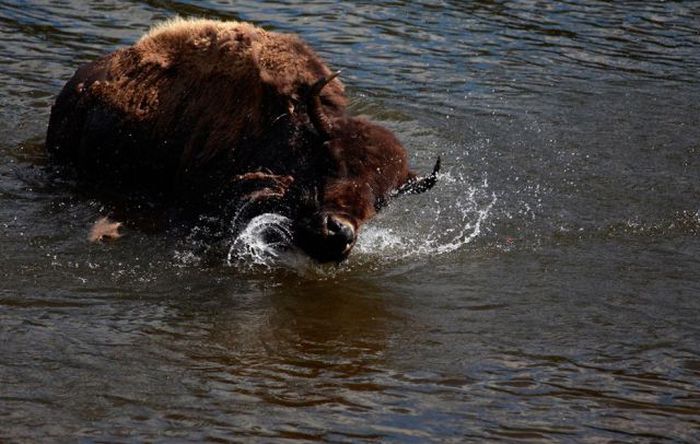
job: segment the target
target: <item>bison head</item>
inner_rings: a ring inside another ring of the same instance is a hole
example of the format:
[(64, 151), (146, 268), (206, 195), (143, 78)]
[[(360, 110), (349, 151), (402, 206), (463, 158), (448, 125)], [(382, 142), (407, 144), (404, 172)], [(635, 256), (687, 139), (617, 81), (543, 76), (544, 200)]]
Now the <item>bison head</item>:
[(324, 86), (339, 74), (335, 73), (319, 80), (312, 86), (306, 102), (309, 119), (318, 136), (317, 163), (324, 173), (315, 175), (319, 179), (312, 184), (307, 184), (294, 224), (295, 243), (312, 257), (322, 262), (339, 262), (346, 258), (355, 245), (360, 227), (395, 195), (421, 193), (433, 187), (440, 167), (440, 158), (436, 163), (432, 173), (428, 177), (419, 178), (409, 170), (406, 151), (391, 132), (362, 118), (344, 116), (332, 117), (325, 114), (321, 104), (320, 93)]

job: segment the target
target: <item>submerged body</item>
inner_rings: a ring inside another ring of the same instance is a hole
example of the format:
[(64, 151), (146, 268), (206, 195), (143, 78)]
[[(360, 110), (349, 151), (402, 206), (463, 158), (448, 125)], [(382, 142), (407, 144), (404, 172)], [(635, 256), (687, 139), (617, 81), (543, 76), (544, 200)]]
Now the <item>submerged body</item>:
[(317, 260), (342, 260), (353, 247), (359, 229), (393, 194), (424, 191), (435, 183), (435, 174), (419, 181), (408, 167), (406, 151), (389, 131), (366, 120), (346, 115), (346, 98), (343, 85), (320, 58), (299, 37), (265, 31), (246, 23), (179, 19), (157, 26), (135, 44), (81, 67), (63, 89), (52, 110), (47, 137), (47, 148), (54, 159), (73, 165), (80, 176), (118, 193), (144, 189), (191, 209), (222, 208), (245, 200), (286, 215), (294, 221), (294, 242)]

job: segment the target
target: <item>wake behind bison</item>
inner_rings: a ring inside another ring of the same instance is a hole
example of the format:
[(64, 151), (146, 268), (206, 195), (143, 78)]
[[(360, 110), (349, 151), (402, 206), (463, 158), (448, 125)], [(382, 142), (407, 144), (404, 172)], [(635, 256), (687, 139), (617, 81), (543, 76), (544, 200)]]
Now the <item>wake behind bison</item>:
[(320, 262), (344, 260), (355, 244), (360, 227), (394, 196), (424, 192), (435, 185), (440, 160), (430, 175), (420, 178), (409, 170), (406, 151), (391, 132), (363, 118), (348, 116), (343, 84), (312, 49), (297, 36), (264, 31), (248, 23), (176, 19), (155, 27), (135, 44), (80, 67), (64, 87), (51, 111), (46, 146), (53, 160), (70, 165), (80, 179), (115, 194), (146, 193), (175, 207), (202, 214), (225, 213), (232, 208), (255, 208), (258, 214), (272, 211), (292, 219), (293, 243)]

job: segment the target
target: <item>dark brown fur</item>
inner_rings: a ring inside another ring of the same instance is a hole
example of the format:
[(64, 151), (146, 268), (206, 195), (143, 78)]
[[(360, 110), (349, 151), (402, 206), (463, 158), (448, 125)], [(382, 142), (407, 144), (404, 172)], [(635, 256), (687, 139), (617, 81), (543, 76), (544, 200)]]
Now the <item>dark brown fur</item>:
[(329, 135), (321, 134), (310, 120), (307, 97), (314, 82), (332, 73), (322, 60), (297, 36), (269, 32), (245, 23), (178, 20), (155, 29), (131, 47), (124, 48), (80, 68), (63, 89), (52, 110), (47, 137), (47, 149), (58, 160), (73, 164), (81, 176), (114, 189), (147, 188), (191, 206), (221, 205), (222, 201), (246, 199), (273, 202), (298, 221), (301, 243), (315, 242), (320, 245), (305, 249), (321, 260), (344, 257), (350, 249), (325, 254), (328, 216), (351, 226), (353, 236), (391, 194), (416, 178), (408, 169), (406, 151), (390, 132), (366, 120), (347, 115), (343, 83), (334, 78), (320, 93), (322, 111), (333, 125)]

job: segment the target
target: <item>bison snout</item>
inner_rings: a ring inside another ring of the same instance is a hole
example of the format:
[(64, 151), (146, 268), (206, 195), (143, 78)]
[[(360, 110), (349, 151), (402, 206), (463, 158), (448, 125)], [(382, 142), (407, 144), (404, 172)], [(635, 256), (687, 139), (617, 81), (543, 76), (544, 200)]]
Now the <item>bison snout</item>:
[(310, 217), (299, 220), (295, 230), (295, 243), (311, 256), (320, 262), (339, 262), (345, 259), (352, 249), (356, 241), (356, 229), (352, 222), (344, 217), (336, 214), (322, 212)]
[(351, 223), (338, 217), (330, 215), (326, 220), (326, 229), (329, 237), (333, 242), (333, 243), (342, 247), (344, 253), (346, 253), (353, 245), (355, 241), (355, 230)]

